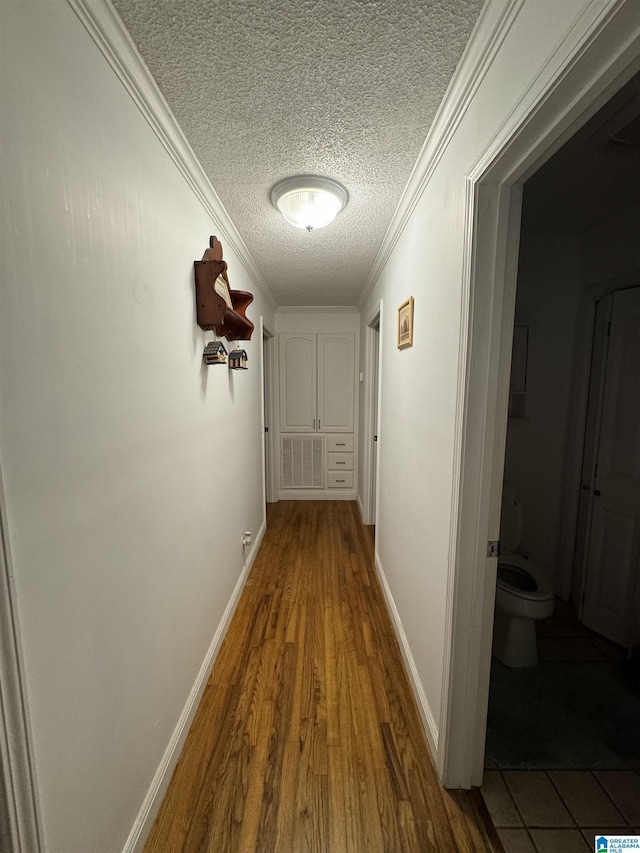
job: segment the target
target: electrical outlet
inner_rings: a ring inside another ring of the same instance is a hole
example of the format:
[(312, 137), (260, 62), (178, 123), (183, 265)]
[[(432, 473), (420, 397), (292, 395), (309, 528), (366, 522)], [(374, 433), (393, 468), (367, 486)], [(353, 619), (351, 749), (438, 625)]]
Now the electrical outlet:
[(242, 546), (245, 547), (251, 545), (252, 536), (251, 531), (246, 531), (242, 534), (241, 543), (242, 541)]

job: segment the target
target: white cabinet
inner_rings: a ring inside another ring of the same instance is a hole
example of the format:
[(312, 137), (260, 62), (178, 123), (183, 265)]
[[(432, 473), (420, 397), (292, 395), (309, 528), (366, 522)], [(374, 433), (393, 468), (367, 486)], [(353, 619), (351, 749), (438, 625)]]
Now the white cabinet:
[(280, 333), (279, 340), (281, 484), (282, 496), (304, 496), (305, 489), (312, 496), (338, 496), (341, 489), (345, 498), (353, 498), (354, 481), (355, 333)]
[(330, 433), (343, 432), (352, 433), (354, 428), (354, 361), (355, 335), (340, 335), (318, 334), (317, 339), (317, 399), (318, 431)]
[(317, 378), (316, 334), (282, 334), (280, 340), (280, 432), (316, 432)]
[(355, 335), (349, 333), (337, 334), (289, 334), (280, 334), (280, 429), (282, 433), (295, 432), (352, 433), (354, 428), (354, 383)]

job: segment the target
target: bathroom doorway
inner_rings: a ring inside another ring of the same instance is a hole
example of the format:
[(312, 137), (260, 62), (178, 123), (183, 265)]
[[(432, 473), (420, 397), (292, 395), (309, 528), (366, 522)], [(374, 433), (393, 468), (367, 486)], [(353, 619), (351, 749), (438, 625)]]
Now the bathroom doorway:
[(636, 240), (640, 222), (640, 76), (636, 75), (524, 185), (512, 375), (504, 476), (522, 503), (525, 527), (522, 548), (532, 561), (553, 576), (557, 595), (555, 615), (537, 624), (540, 665), (538, 669), (515, 671), (492, 662), (485, 767), (500, 771), (635, 771), (640, 768), (640, 690), (626, 648), (636, 644), (640, 605), (637, 577), (640, 554), (640, 522), (636, 517), (636, 490), (640, 491), (640, 470), (637, 429), (640, 410), (640, 316)]

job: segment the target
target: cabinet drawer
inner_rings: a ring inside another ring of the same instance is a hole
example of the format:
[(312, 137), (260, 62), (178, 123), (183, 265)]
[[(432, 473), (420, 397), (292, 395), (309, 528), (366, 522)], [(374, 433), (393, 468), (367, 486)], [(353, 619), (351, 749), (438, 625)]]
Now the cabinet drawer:
[(353, 453), (328, 452), (327, 455), (327, 467), (329, 471), (344, 470), (353, 471)]
[(339, 471), (329, 471), (327, 474), (327, 488), (353, 488), (353, 471), (347, 471), (341, 472)]
[(327, 451), (352, 452), (354, 448), (353, 441), (353, 434), (346, 434), (342, 435), (329, 435), (327, 438)]

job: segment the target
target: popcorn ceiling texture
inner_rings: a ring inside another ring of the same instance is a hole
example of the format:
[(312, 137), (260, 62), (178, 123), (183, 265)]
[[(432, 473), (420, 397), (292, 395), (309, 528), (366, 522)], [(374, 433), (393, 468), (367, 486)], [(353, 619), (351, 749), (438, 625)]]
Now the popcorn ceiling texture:
[[(481, 9), (482, 0), (252, 0), (114, 0), (114, 5), (227, 210), (280, 305), (355, 305), (428, 130)], [(329, 227), (310, 234), (289, 226), (270, 203), (269, 190), (279, 179), (298, 173), (324, 174), (343, 183), (351, 196), (347, 207)]]

